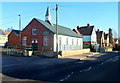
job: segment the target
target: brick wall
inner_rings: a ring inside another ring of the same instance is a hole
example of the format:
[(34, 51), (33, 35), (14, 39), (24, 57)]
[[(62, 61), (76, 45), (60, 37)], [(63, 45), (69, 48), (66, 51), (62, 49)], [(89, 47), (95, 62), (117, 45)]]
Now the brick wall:
[[(48, 34), (49, 38), (48, 36), (49, 40), (49, 42), (48, 46), (45, 46), (44, 49), (46, 48), (47, 49), (53, 48), (54, 39), (53, 38), (53, 33), (46, 28), (37, 21), (34, 19), (23, 29), (23, 31), (21, 33), (21, 39), (22, 41), (22, 37), (25, 36), (27, 37), (26, 43), (27, 45), (31, 45), (31, 40), (35, 40), (34, 39), (38, 40), (38, 46), (43, 46), (43, 33), (42, 35), (43, 31), (47, 31), (46, 30), (50, 32), (49, 36)], [(22, 47), (22, 42), (20, 41), (19, 36), (16, 36), (13, 31), (9, 36), (8, 40), (10, 45), (20, 45), (20, 43)], [(34, 26), (37, 27), (37, 35), (32, 35), (32, 29)], [(39, 51), (41, 51), (40, 48)], [(48, 51), (50, 50), (45, 50)]]
[(18, 34), (18, 36), (13, 32), (12, 31), (8, 37), (8, 45), (11, 46), (20, 45), (20, 36)]

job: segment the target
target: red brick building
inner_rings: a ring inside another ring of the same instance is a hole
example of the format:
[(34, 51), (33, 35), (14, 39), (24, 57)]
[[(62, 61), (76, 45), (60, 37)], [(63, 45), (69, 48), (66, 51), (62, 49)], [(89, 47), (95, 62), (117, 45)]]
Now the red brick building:
[[(45, 17), (45, 21), (39, 19), (33, 18), (32, 20), (21, 32), (17, 30), (13, 30), (10, 34), (8, 38), (8, 44), (12, 46), (18, 45), (18, 47), (21, 46), (19, 47), (33, 48), (28, 50), (30, 50), (49, 51), (56, 51), (56, 25), (51, 22), (50, 8), (48, 6), (47, 11)], [(59, 51), (64, 50), (81, 49), (82, 49), (82, 42), (83, 44), (81, 36), (77, 34), (73, 31), (71, 29), (58, 25), (58, 49)]]

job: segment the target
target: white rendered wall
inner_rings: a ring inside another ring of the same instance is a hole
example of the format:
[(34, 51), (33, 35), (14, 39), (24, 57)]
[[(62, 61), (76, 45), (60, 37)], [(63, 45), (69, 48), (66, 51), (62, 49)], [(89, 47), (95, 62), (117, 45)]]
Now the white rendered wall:
[(85, 36), (85, 35), (81, 37), (83, 37), (83, 41), (86, 42), (87, 41), (91, 41), (91, 35), (87, 35)]
[[(63, 46), (67, 47), (71, 49), (73, 48), (73, 49), (77, 49), (77, 48), (75, 48), (75, 46), (79, 46), (80, 47), (80, 49), (83, 49), (83, 39), (82, 38), (77, 38), (77, 37), (70, 37), (70, 36), (58, 35), (58, 49), (59, 51), (66, 50), (63, 48)], [(56, 51), (56, 34), (54, 34), (54, 51)], [(61, 38), (61, 45), (60, 45), (60, 38)], [(67, 45), (67, 38), (68, 38), (68, 45)], [(79, 42), (77, 43), (77, 41)], [(74, 48), (73, 47), (74, 47)]]
[[(96, 33), (94, 28), (91, 36), (91, 43), (94, 44), (98, 43), (97, 42), (97, 38)], [(93, 42), (94, 42), (95, 43), (93, 43)]]

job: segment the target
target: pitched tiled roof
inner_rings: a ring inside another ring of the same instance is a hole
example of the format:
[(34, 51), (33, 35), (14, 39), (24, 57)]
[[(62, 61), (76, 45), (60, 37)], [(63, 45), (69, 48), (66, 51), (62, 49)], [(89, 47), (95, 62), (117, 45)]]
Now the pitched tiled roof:
[(4, 31), (1, 29), (0, 30), (0, 35), (5, 35)]
[(11, 34), (10, 33), (7, 29), (4, 33), (7, 35)]
[(84, 26), (76, 29), (81, 33), (79, 34), (86, 35), (91, 35), (93, 30), (94, 26)]
[[(21, 31), (19, 30), (12, 30), (11, 33), (13, 32), (17, 35), (19, 35)], [(9, 35), (10, 35), (10, 34), (9, 33)]]
[(97, 39), (101, 39), (103, 32), (104, 31), (96, 31)]
[[(58, 25), (58, 33), (59, 35), (63, 35), (75, 37), (81, 37), (81, 35), (79, 35), (73, 31), (69, 28), (68, 28)], [(35, 19), (41, 24), (45, 27), (51, 31), (55, 34), (56, 32), (56, 25), (55, 24), (51, 25), (47, 22), (45, 21), (43, 21), (39, 19), (33, 18)]]
[(115, 43), (118, 39), (116, 38), (114, 38)]
[(109, 34), (105, 34), (104, 37), (104, 39), (107, 39), (108, 35)]
[(11, 30), (17, 34), (20, 34), (21, 31), (19, 30)]

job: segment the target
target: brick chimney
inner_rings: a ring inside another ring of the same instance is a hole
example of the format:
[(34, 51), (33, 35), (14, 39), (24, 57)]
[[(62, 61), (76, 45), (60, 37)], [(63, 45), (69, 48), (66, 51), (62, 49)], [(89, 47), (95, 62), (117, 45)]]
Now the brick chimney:
[(72, 30), (78, 34), (80, 34), (80, 32), (76, 29), (74, 29)]
[(96, 30), (99, 31), (99, 29)]
[(88, 22), (87, 27), (90, 27), (90, 24)]
[(81, 28), (79, 27), (81, 26), (77, 26), (77, 29)]

